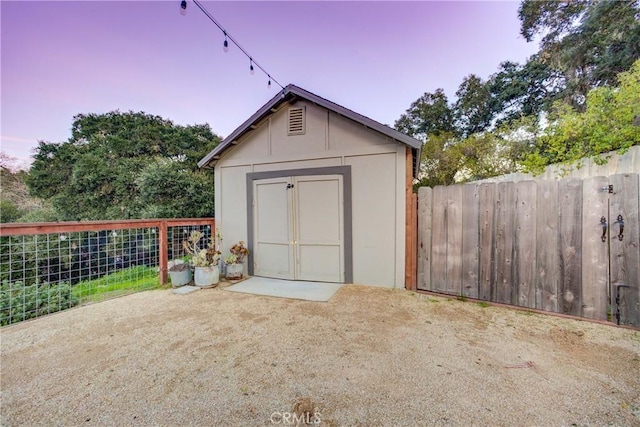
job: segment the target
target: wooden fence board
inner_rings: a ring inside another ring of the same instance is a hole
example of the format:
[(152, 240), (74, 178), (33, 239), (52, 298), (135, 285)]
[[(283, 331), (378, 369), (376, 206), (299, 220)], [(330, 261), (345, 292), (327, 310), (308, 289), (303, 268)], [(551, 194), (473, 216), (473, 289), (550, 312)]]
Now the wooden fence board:
[(609, 276), (608, 275), (608, 242), (601, 239), (603, 230), (601, 220), (603, 216), (608, 222), (608, 192), (602, 190), (609, 185), (609, 179), (604, 176), (589, 178), (583, 181), (582, 237), (582, 316), (594, 319), (607, 320), (607, 305)]
[(517, 284), (516, 300), (515, 304), (520, 306), (532, 308), (536, 308), (536, 290), (535, 286), (536, 280), (536, 216), (537, 186), (534, 181), (520, 181), (517, 185), (516, 227), (515, 242), (515, 270), (517, 274), (513, 281)]
[(491, 294), (492, 284), (495, 279), (494, 241), (494, 220), (496, 184), (490, 183), (486, 183), (479, 186), (479, 227), (480, 231), (479, 236), (479, 289), (478, 298), (487, 301), (491, 300)]
[(566, 179), (559, 182), (559, 207), (560, 217), (559, 226), (560, 264), (559, 268), (560, 276), (559, 289), (560, 303), (558, 308), (561, 313), (581, 316), (582, 308), (582, 297), (581, 293), (582, 283), (581, 269), (582, 265), (582, 179)]
[[(610, 177), (610, 182), (614, 187), (614, 194), (611, 195), (610, 212), (611, 225), (610, 230), (611, 261), (612, 309), (615, 313), (615, 300), (616, 285), (623, 284), (630, 287), (620, 289), (621, 299), (620, 303), (621, 317), (621, 324), (640, 326), (640, 237), (638, 213), (639, 209), (638, 195), (639, 191), (638, 174), (618, 174)], [(623, 216), (624, 224), (623, 241), (618, 239), (621, 224), (615, 223), (619, 214)]]
[(467, 184), (463, 186), (462, 222), (463, 226), (462, 241), (462, 295), (471, 298), (478, 298), (479, 286), (479, 186), (476, 184)]
[(447, 280), (446, 274), (447, 250), (447, 203), (447, 187), (443, 186), (437, 186), (433, 188), (432, 198), (433, 202), (431, 236), (432, 234), (431, 272), (431, 290), (441, 292), (445, 292), (447, 288), (446, 284)]
[(432, 216), (432, 189), (428, 187), (420, 187), (418, 191), (418, 281), (417, 285), (418, 289), (427, 290), (431, 290), (431, 238)]
[[(621, 323), (640, 326), (640, 174), (628, 173), (608, 177), (572, 178), (560, 180), (507, 182), (458, 185), (421, 190), (419, 241), (419, 288), (429, 290), (601, 320), (607, 319), (610, 312), (615, 316), (615, 291), (619, 286), (621, 297)], [(618, 214), (624, 218), (624, 238), (618, 241), (620, 225), (617, 221)], [(602, 241), (602, 216), (608, 223), (606, 242)], [(608, 192), (608, 184), (613, 184), (614, 194)]]
[(537, 214), (536, 227), (537, 244), (536, 249), (537, 270), (536, 279), (536, 309), (556, 312), (558, 307), (558, 187), (558, 181), (538, 181), (536, 209)]
[(462, 227), (463, 229), (462, 213), (463, 185), (452, 185), (447, 188), (447, 219), (446, 223), (447, 231), (446, 276), (446, 293), (454, 295), (461, 295), (462, 271)]
[(497, 188), (496, 209), (496, 230), (495, 253), (496, 263), (495, 267), (496, 271), (495, 290), (492, 294), (497, 302), (510, 304), (515, 302), (513, 288), (515, 284), (513, 273), (513, 260), (515, 225), (514, 223), (515, 217), (515, 194), (516, 186), (514, 182), (504, 182), (498, 184)]

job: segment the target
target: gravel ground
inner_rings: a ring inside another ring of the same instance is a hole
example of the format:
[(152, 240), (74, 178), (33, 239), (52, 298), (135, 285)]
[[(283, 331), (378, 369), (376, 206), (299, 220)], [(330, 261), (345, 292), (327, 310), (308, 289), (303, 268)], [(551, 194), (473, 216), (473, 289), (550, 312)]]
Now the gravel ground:
[(291, 425), (302, 418), (328, 426), (357, 425), (518, 425), (555, 426), (568, 425), (640, 425), (640, 332), (625, 329), (401, 291), (351, 285), (343, 287), (327, 304), (234, 293), (218, 288), (180, 296), (168, 290), (148, 291), (76, 309), (1, 329), (1, 425), (139, 425), (250, 426)]

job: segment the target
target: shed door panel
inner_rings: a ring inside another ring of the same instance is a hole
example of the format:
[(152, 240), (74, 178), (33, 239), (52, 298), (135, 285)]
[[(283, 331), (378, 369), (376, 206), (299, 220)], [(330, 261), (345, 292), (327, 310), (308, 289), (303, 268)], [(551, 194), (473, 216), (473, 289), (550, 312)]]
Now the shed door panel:
[(344, 256), (342, 175), (328, 175), (326, 176), (301, 176), (294, 179), (295, 196), (294, 205), (294, 217), (295, 239), (294, 244), (296, 260), (296, 279), (302, 280), (336, 282), (344, 282), (344, 269), (343, 264)]
[(294, 279), (294, 272), (291, 225), (291, 191), (286, 189), (290, 182), (290, 177), (254, 181), (254, 231), (255, 235), (254, 242), (254, 275), (287, 279)]

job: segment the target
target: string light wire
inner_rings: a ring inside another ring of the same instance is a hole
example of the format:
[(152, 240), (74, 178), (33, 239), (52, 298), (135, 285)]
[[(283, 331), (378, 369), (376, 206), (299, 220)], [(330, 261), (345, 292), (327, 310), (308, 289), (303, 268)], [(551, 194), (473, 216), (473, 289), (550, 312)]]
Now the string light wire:
[[(227, 39), (230, 41), (249, 59), (250, 63), (250, 70), (253, 74), (253, 65), (261, 70), (269, 79), (268, 84), (269, 89), (272, 81), (284, 90), (284, 86), (282, 85), (255, 60), (253, 56), (248, 53), (235, 39), (209, 12), (198, 0), (192, 0), (195, 5), (220, 29), (225, 36), (225, 42)], [(181, 4), (182, 10), (187, 9), (184, 0)]]

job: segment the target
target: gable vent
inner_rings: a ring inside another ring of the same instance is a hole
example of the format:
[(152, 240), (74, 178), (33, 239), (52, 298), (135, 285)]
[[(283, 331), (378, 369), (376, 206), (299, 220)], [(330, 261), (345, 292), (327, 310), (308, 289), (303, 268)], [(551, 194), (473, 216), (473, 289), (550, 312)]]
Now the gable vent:
[(305, 107), (299, 107), (297, 108), (290, 108), (288, 111), (288, 135), (300, 135), (305, 134)]

